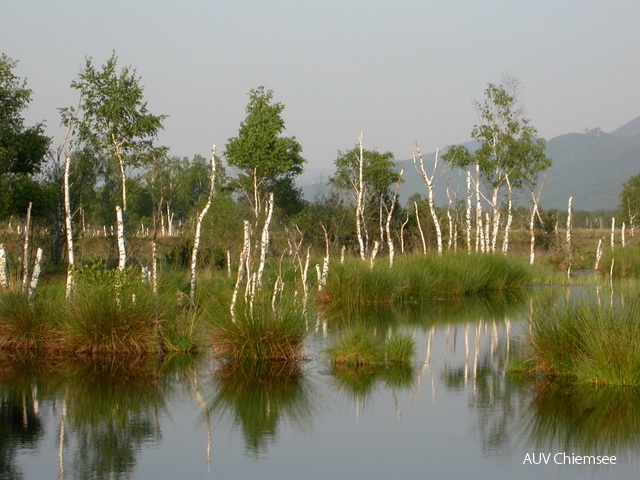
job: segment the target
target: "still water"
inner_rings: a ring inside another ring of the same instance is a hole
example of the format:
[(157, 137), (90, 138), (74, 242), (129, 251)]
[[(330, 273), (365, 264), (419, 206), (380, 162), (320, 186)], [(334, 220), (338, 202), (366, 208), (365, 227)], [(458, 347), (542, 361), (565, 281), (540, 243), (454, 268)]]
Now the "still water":
[[(0, 479), (93, 479), (102, 478), (161, 479), (440, 479), (458, 478), (525, 479), (637, 478), (640, 465), (640, 394), (635, 391), (534, 385), (505, 373), (505, 365), (518, 349), (522, 330), (526, 327), (530, 298), (511, 302), (479, 302), (431, 306), (423, 311), (336, 318), (318, 326), (306, 348), (307, 359), (299, 369), (274, 378), (263, 371), (257, 375), (217, 371), (215, 362), (206, 356), (195, 360), (175, 359), (133, 366), (114, 362), (70, 364), (5, 358), (0, 361)], [(333, 371), (320, 353), (346, 324), (365, 321), (378, 336), (397, 330), (411, 333), (416, 339), (417, 350), (413, 368), (378, 372)], [(615, 465), (578, 465), (591, 460), (616, 456)]]

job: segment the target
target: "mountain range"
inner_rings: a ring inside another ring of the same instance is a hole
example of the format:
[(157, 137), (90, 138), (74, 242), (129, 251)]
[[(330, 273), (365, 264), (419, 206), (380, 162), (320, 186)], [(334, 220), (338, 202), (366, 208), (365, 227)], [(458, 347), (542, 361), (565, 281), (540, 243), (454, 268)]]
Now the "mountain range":
[[(541, 204), (544, 209), (566, 209), (569, 196), (573, 196), (573, 209), (586, 211), (615, 210), (618, 206), (622, 185), (631, 177), (640, 173), (640, 116), (607, 134), (598, 128), (586, 129), (581, 133), (569, 133), (547, 140), (545, 153), (552, 161), (552, 166), (548, 169), (546, 182), (542, 193)], [(441, 164), (436, 175), (438, 182), (435, 189), (435, 200), (437, 205), (446, 205), (446, 184), (449, 183), (452, 197), (457, 191), (460, 200), (466, 197), (466, 173)], [(332, 169), (313, 169), (301, 176), (297, 182), (307, 200), (313, 200), (323, 190), (327, 191), (328, 178), (333, 174)], [(414, 194), (426, 195), (426, 184), (415, 171), (412, 160), (403, 160), (397, 163), (405, 166), (404, 181), (399, 189), (400, 201), (403, 205)], [(424, 156), (425, 168), (430, 174), (435, 156), (435, 151)], [(474, 142), (467, 142), (468, 148), (473, 148)], [(446, 147), (440, 150), (441, 155), (446, 151)]]

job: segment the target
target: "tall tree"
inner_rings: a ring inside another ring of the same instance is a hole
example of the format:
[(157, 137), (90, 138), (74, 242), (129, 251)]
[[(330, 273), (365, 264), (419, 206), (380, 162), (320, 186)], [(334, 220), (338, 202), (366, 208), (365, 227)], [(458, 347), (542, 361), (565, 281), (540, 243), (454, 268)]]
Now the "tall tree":
[(485, 90), (485, 98), (483, 102), (475, 101), (474, 106), (481, 122), (474, 126), (470, 136), (479, 143), (479, 148), (472, 153), (464, 146), (454, 146), (442, 157), (449, 165), (464, 168), (474, 165), (476, 170), (476, 183), (482, 179), (491, 192), (488, 200), (493, 212), (491, 249), (495, 251), (495, 242), (500, 221), (500, 189), (507, 185), (510, 200), (512, 189), (527, 186), (531, 188), (536, 185), (540, 173), (549, 168), (551, 161), (544, 153), (545, 141), (537, 137), (537, 131), (531, 124), (530, 120), (524, 117), (524, 110), (519, 99), (519, 82), (516, 78), (506, 75), (500, 85), (489, 84)]
[(80, 140), (91, 145), (108, 160), (116, 162), (120, 175), (120, 192), (122, 200), (121, 207), (125, 214), (127, 209), (126, 190), (126, 181), (129, 169), (147, 164), (152, 160), (163, 155), (167, 150), (153, 145), (167, 115), (154, 115), (148, 112), (147, 103), (144, 99), (141, 79), (137, 75), (136, 70), (129, 66), (122, 68), (118, 73), (117, 66), (118, 59), (114, 51), (102, 68), (96, 68), (91, 57), (86, 60), (84, 69), (80, 73), (78, 79), (71, 83), (72, 87), (81, 93), (78, 129)]
[(241, 191), (250, 204), (256, 216), (260, 213), (269, 193), (273, 192), (276, 206), (286, 208), (293, 200), (300, 202), (301, 192), (295, 188), (293, 179), (302, 172), (305, 159), (301, 156), (302, 148), (295, 137), (282, 137), (285, 125), (282, 115), (285, 106), (281, 103), (273, 101), (273, 92), (261, 86), (250, 91), (245, 120), (241, 123), (238, 136), (230, 138), (227, 143), (225, 155), (229, 165), (239, 169), (238, 184)]
[(38, 190), (37, 186), (29, 176), (39, 173), (50, 145), (51, 139), (44, 135), (44, 123), (39, 123), (27, 128), (22, 114), (31, 101), (32, 90), (28, 88), (26, 80), (17, 76), (14, 71), (18, 63), (3, 53), (0, 58), (0, 215), (10, 215), (24, 210), (27, 203), (36, 198), (20, 198), (26, 184), (31, 189)]
[(127, 183), (128, 169), (150, 163), (154, 158), (158, 158), (166, 154), (166, 149), (155, 147), (154, 142), (166, 116), (150, 114), (143, 93), (143, 88), (135, 69), (128, 66), (117, 72), (117, 57), (114, 51), (111, 56), (101, 68), (96, 68), (91, 58), (87, 59), (85, 65), (78, 78), (71, 83), (71, 87), (80, 91), (80, 114), (78, 118), (78, 132), (80, 140), (90, 145), (98, 152), (103, 154), (110, 163), (115, 162), (119, 171), (120, 183), (121, 205), (116, 206), (118, 231), (119, 259), (119, 268), (123, 269), (126, 258), (125, 249), (125, 230), (127, 207)]
[(395, 165), (393, 153), (389, 152), (382, 153), (375, 150), (363, 149), (361, 136), (358, 144), (348, 151), (339, 151), (335, 161), (336, 171), (330, 182), (337, 188), (352, 192), (356, 206), (356, 221), (357, 235), (360, 246), (360, 255), (363, 260), (368, 251), (369, 239), (369, 229), (367, 225), (373, 218), (377, 219), (380, 232), (380, 243), (384, 241), (384, 225), (387, 212), (392, 200), (391, 186), (398, 181), (400, 177)]

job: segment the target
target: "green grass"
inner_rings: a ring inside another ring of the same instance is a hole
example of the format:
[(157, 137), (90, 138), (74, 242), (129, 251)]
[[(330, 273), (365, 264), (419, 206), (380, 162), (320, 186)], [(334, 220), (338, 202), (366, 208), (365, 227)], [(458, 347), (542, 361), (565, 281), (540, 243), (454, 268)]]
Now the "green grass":
[(228, 311), (219, 309), (213, 316), (211, 330), (211, 342), (214, 356), (223, 360), (229, 364), (247, 365), (264, 363), (295, 362), (302, 358), (302, 347), (309, 332), (306, 325), (306, 320), (299, 307), (289, 304), (277, 306), (274, 313), (270, 302), (265, 300), (258, 300), (252, 310), (242, 302), (237, 307), (235, 320)]
[[(598, 272), (607, 276), (612, 275), (614, 279), (636, 279), (640, 278), (640, 247), (636, 246), (628, 246), (624, 248), (618, 245), (614, 250), (606, 249), (599, 266)], [(613, 262), (613, 269), (611, 268)]]
[(321, 303), (342, 308), (346, 307), (389, 306), (408, 303), (421, 304), (433, 299), (467, 297), (488, 294), (505, 294), (518, 291), (533, 279), (532, 268), (521, 258), (498, 255), (487, 255), (460, 253), (439, 256), (435, 254), (399, 257), (392, 269), (384, 262), (378, 262), (371, 270), (368, 264), (355, 259), (332, 267), (326, 287), (317, 297)]
[(415, 352), (415, 343), (412, 337), (406, 334), (398, 333), (391, 336), (385, 341), (376, 338), (369, 329), (362, 327), (358, 327), (344, 331), (333, 346), (325, 351), (332, 364), (350, 367), (385, 367), (391, 365), (410, 365)]
[(19, 292), (10, 292), (0, 296), (0, 349), (11, 350), (39, 350), (43, 347), (45, 339), (49, 337), (51, 330), (50, 322), (47, 322), (40, 305), (31, 305), (26, 294)]
[(531, 366), (531, 371), (549, 378), (564, 378), (577, 383), (636, 386), (640, 384), (640, 307), (636, 302), (622, 306), (604, 307), (588, 304), (575, 305), (571, 304), (555, 309), (548, 308), (536, 314), (529, 334), (527, 338), (529, 353), (525, 358)]

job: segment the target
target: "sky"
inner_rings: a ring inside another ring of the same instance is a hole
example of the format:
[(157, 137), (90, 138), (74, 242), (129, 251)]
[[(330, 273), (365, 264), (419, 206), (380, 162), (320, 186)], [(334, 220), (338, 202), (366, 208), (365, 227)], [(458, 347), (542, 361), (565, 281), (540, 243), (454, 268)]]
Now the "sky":
[(262, 86), (274, 92), (274, 99), (284, 104), (285, 135), (297, 137), (310, 168), (331, 168), (338, 151), (353, 148), (361, 131), (367, 148), (393, 152), (397, 160), (410, 159), (412, 146), (417, 142), (423, 152), (469, 140), (471, 130), (478, 120), (472, 101), (483, 99), (487, 83), (500, 84), (505, 74), (518, 78), (521, 85), (520, 99), (533, 126), (545, 139), (598, 126), (608, 132), (640, 115), (640, 27), (640, 3), (636, 0), (415, 0), (317, 0), (180, 0), (0, 0), (0, 51), (19, 62), (15, 71), (33, 91), (32, 102), (25, 116), (28, 125), (44, 120), (55, 145), (62, 139), (57, 108), (78, 104), (78, 92), (70, 88), (89, 56), (97, 66), (104, 64), (114, 50), (121, 66), (133, 66), (141, 80), (150, 113), (168, 115), (158, 141), (177, 156), (209, 155), (212, 143), (221, 155), (228, 139), (238, 134), (251, 89)]

